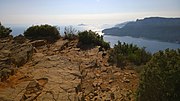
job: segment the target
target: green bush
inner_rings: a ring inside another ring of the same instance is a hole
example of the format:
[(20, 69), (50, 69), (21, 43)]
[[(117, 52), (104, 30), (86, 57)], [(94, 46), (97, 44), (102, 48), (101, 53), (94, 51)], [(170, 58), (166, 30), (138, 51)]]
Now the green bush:
[(176, 50), (170, 50), (168, 49), (164, 51), (160, 51), (154, 54), (152, 58), (147, 64), (144, 68), (141, 75), (139, 87), (137, 93), (137, 101), (180, 101), (180, 49)]
[(57, 28), (54, 26), (49, 25), (45, 24), (46, 25), (38, 25), (29, 27), (24, 33), (24, 36), (29, 39), (34, 40), (42, 40), (40, 39), (46, 40), (50, 42), (53, 42), (57, 40), (60, 36), (60, 34)]
[(118, 44), (114, 46), (114, 48), (110, 51), (110, 55), (108, 61), (110, 62), (108, 63), (115, 64), (119, 67), (123, 67), (122, 68), (129, 63), (131, 63), (137, 65), (142, 65), (149, 61), (151, 57), (151, 54), (145, 51), (145, 48), (140, 48), (136, 46), (137, 45), (123, 43), (123, 44), (120, 42), (118, 42)]
[(8, 28), (4, 27), (0, 22), (0, 38), (4, 38), (9, 36), (12, 31), (10, 28)]
[(85, 45), (102, 46), (101, 47), (105, 49), (106, 49), (106, 50), (110, 48), (110, 47), (109, 43), (108, 43), (103, 40), (103, 36), (101, 36), (94, 32), (90, 30), (91, 31), (86, 31), (78, 33), (79, 38), (79, 42), (80, 42)]

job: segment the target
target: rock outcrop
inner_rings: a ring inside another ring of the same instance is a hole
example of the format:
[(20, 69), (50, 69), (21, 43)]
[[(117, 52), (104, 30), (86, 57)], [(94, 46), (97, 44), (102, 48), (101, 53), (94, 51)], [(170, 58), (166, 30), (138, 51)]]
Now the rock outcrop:
[(10, 38), (5, 38), (7, 39), (1, 39), (0, 42), (0, 76), (1, 80), (0, 81), (2, 81), (6, 80), (9, 76), (10, 74), (14, 74), (14, 69), (15, 71), (16, 67), (19, 67), (23, 65), (29, 60), (30, 60), (33, 54), (33, 49), (32, 45), (26, 42), (21, 43), (20, 40), (21, 40), (20, 38), (18, 42), (18, 38), (15, 40), (14, 40)]
[(82, 50), (77, 47), (78, 40), (74, 40), (70, 41), (61, 39), (56, 42), (56, 43), (48, 45), (40, 46), (42, 47), (35, 49), (37, 50), (33, 55), (31, 61), (22, 66), (18, 70), (16, 74), (12, 76), (5, 82), (0, 82), (0, 98), (11, 101), (56, 101), (117, 101), (134, 101), (134, 94), (138, 84), (138, 78), (137, 73), (133, 70), (122, 70), (116, 67), (110, 66), (107, 61), (108, 57), (108, 52), (99, 51), (99, 46), (88, 50)]
[(31, 43), (33, 47), (39, 47), (45, 45), (46, 45), (46, 41), (44, 40), (36, 40), (32, 42)]

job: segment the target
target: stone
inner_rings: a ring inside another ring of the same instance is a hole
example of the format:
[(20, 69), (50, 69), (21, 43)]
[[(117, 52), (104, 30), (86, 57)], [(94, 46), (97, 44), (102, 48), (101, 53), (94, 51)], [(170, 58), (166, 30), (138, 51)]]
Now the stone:
[(126, 83), (130, 83), (130, 81), (131, 80), (127, 79), (123, 81)]
[(92, 100), (93, 101), (102, 101), (100, 97), (99, 96), (95, 96)]
[(46, 86), (44, 85), (48, 82), (48, 78), (39, 78), (41, 79), (37, 79), (37, 81), (40, 86)]
[(123, 73), (126, 75), (129, 75), (129, 73), (127, 72)]
[(10, 53), (12, 53), (11, 58), (12, 58), (12, 62), (19, 67), (20, 66), (21, 66), (26, 63), (26, 62), (32, 58), (33, 52), (33, 48), (31, 44), (21, 44), (23, 45), (18, 45), (12, 49), (15, 49), (11, 51), (13, 52)]
[(69, 41), (67, 40), (58, 44), (59, 46), (59, 51), (60, 51), (64, 50), (67, 46), (68, 48)]
[(96, 79), (93, 83), (93, 85), (94, 87), (99, 86), (102, 84), (103, 80), (101, 79)]
[(114, 81), (112, 80), (113, 79), (109, 80), (109, 84), (110, 84)]
[(113, 74), (115, 75), (113, 76), (121, 76), (123, 74), (119, 72), (117, 72)]
[(46, 44), (47, 44), (45, 40), (36, 40), (32, 42), (31, 43), (33, 47), (37, 47), (44, 46)]
[(80, 51), (80, 48), (74, 48), (75, 51)]
[[(1, 75), (4, 75), (4, 76), (0, 76), (0, 78), (5, 76), (4, 71), (2, 74), (1, 70), (3, 70), (3, 68), (10, 69), (8, 70), (12, 72), (11, 73), (7, 72), (5, 73), (7, 74), (5, 78), (7, 79), (10, 76), (8, 75), (14, 74), (13, 72), (16, 66), (17, 67), (21, 66), (23, 65), (31, 59), (33, 54), (33, 48), (31, 44), (27, 42), (24, 42), (27, 40), (22, 40), (23, 42), (24, 43), (20, 42), (19, 42), (22, 36), (21, 36), (14, 38), (14, 40), (12, 39), (2, 39), (0, 42), (0, 46), (2, 46), (0, 50), (0, 70)], [(4, 82), (5, 79), (3, 79)]]
[(110, 89), (108, 85), (103, 83), (103, 84), (100, 85), (101, 90), (104, 92), (108, 92)]
[(91, 84), (90, 82), (85, 82), (84, 84), (83, 82), (82, 88), (86, 90), (84, 91), (85, 95), (89, 95), (89, 94), (94, 92), (94, 88)]
[(41, 79), (34, 80), (29, 83), (26, 88), (26, 90), (24, 94), (21, 99), (21, 101), (31, 101), (36, 99), (42, 92), (44, 86), (48, 81), (48, 79), (46, 78), (39, 78)]
[(109, 66), (111, 66), (107, 63), (103, 65), (107, 67)]
[(130, 80), (125, 77), (123, 78), (123, 82), (128, 83), (130, 83)]

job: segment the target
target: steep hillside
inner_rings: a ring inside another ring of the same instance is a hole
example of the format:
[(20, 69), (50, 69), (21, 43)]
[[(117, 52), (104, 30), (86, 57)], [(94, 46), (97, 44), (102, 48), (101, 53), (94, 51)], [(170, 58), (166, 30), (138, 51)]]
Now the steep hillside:
[(138, 20), (134, 21), (136, 22), (131, 22), (127, 23), (124, 27), (120, 28), (119, 27), (115, 27), (103, 30), (103, 33), (105, 33), (105, 35), (125, 36), (140, 37), (148, 39), (152, 39), (156, 40), (169, 42), (180, 43), (180, 18), (169, 18), (153, 17), (149, 17), (151, 18), (146, 18)]

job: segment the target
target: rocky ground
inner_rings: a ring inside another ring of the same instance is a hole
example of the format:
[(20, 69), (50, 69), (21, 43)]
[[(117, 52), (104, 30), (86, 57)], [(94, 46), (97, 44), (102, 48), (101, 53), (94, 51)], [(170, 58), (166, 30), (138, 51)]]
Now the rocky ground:
[[(138, 77), (137, 73), (133, 70), (122, 70), (114, 66), (110, 66), (107, 62), (108, 57), (108, 53), (105, 51), (99, 51), (99, 47), (94, 48), (86, 50), (82, 50), (77, 47), (78, 40), (69, 41), (67, 40), (59, 39), (56, 43), (52, 44), (44, 45), (42, 41), (32, 43), (35, 48), (33, 50), (33, 54), (30, 60), (22, 66), (19, 67), (15, 74), (11, 76), (6, 80), (0, 83), (0, 101), (135, 101), (135, 93), (138, 83)], [(1, 60), (4, 58), (2, 56)]]

